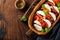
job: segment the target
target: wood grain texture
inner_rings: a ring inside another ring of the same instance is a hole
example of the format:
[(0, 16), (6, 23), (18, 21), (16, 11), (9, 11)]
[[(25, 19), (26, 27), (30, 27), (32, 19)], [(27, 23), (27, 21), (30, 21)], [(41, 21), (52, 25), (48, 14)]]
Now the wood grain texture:
[[(3, 21), (5, 22), (6, 32), (6, 33), (3, 39), (6, 40), (32, 40), (30, 39), (27, 37), (26, 37), (25, 33), (28, 29), (28, 28), (24, 23), (19, 20), (18, 16), (20, 16), (20, 18), (21, 18), (23, 14), (24, 14), (27, 9), (26, 7), (24, 10), (19, 10), (15, 8), (14, 4), (15, 0), (4, 0), (6, 1), (0, 0), (0, 11), (1, 13), (0, 14), (2, 14), (4, 18)], [(29, 6), (32, 2), (34, 0), (24, 0), (27, 2), (25, 3), (29, 3), (27, 5)]]

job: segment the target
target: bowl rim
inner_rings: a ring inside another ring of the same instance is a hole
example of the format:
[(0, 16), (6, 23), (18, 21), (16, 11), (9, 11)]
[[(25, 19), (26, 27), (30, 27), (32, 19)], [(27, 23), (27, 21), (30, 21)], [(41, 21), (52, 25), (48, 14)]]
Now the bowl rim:
[(19, 9), (23, 9), (24, 8), (26, 4), (25, 0), (22, 0), (24, 4), (22, 8), (18, 8), (16, 4), (19, 0), (16, 0), (15, 3), (15, 8)]

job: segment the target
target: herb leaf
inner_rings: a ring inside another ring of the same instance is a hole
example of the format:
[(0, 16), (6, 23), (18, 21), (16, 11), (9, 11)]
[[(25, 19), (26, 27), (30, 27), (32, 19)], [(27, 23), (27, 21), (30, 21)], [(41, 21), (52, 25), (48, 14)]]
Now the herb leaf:
[(27, 21), (27, 17), (25, 16), (23, 16), (22, 21), (25, 21), (23, 22)]
[(46, 31), (42, 28), (41, 32), (42, 32)]
[(57, 6), (60, 7), (60, 2), (58, 2)]
[(49, 32), (50, 30), (50, 28), (45, 28), (45, 32)]
[(48, 12), (45, 8), (43, 11), (47, 16)]

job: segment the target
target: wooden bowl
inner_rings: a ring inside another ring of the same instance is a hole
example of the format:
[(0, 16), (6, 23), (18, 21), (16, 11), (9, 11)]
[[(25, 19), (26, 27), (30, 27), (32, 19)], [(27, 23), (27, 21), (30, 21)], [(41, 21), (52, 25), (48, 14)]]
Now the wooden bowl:
[(23, 9), (25, 6), (26, 5), (25, 0), (16, 0), (15, 3), (15, 8), (18, 9)]
[[(28, 21), (28, 25), (31, 31), (32, 31), (39, 35), (45, 35), (49, 32), (41, 32), (36, 30), (33, 26), (33, 18), (35, 13), (40, 7), (46, 0), (41, 0), (35, 7), (29, 17)], [(60, 17), (60, 14), (57, 18), (57, 19), (52, 25), (50, 29), (51, 30), (58, 21)]]

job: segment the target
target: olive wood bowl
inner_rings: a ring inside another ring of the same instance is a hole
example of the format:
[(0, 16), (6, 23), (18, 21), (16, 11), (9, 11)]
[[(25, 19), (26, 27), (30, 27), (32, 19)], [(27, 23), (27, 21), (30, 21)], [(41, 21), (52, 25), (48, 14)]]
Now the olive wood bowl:
[[(46, 0), (41, 0), (35, 7), (31, 13), (28, 19), (28, 25), (31, 31), (39, 35), (45, 35), (49, 32), (41, 32), (36, 30), (33, 26), (33, 19), (35, 12), (39, 9), (42, 4), (46, 2)], [(56, 20), (51, 26), (50, 30), (53, 28), (58, 21), (60, 17), (60, 16), (59, 14)]]

